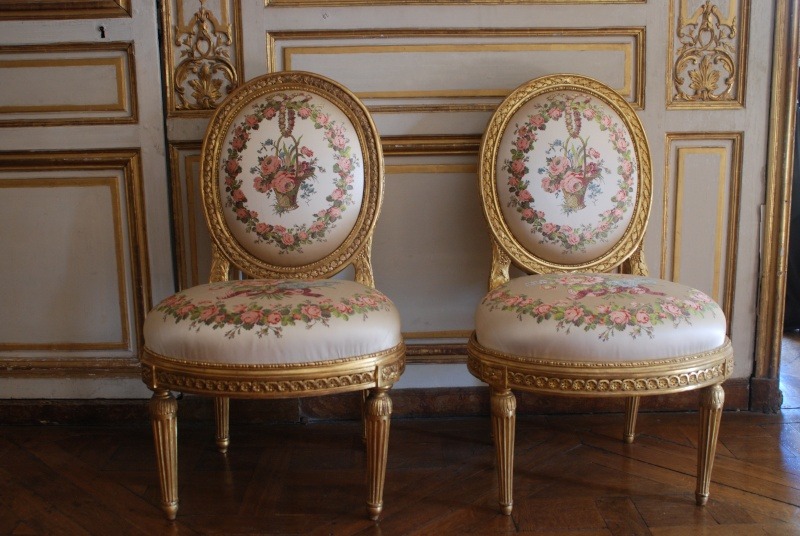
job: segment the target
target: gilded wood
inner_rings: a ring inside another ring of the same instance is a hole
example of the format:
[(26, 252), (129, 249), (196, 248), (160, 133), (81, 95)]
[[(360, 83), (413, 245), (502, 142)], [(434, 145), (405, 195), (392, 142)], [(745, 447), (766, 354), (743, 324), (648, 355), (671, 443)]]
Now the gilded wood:
[(367, 473), (368, 489), (367, 510), (369, 517), (373, 520), (378, 520), (383, 507), (383, 493), (388, 454), (388, 448), (390, 421), (392, 410), (392, 403), (386, 387), (377, 387), (370, 392), (365, 405), (365, 428), (367, 448)]
[(216, 428), (216, 442), (218, 449), (222, 454), (226, 453), (230, 442), (229, 423), (230, 399), (224, 396), (214, 397), (215, 418)]
[(499, 504), (504, 515), (510, 515), (513, 507), (513, 477), (514, 453), (516, 400), (512, 392), (507, 389), (498, 390), (492, 387), (490, 402), (492, 421), (492, 430), (496, 449), (499, 490)]
[(177, 514), (178, 506), (177, 459), (177, 401), (168, 390), (156, 389), (149, 404), (152, 424), (161, 492), (161, 505), (168, 518), (174, 520)]
[[(509, 256), (513, 263), (528, 272), (549, 273), (564, 271), (609, 271), (627, 260), (641, 244), (649, 216), (652, 197), (652, 165), (645, 131), (634, 109), (618, 94), (603, 84), (593, 79), (577, 75), (561, 74), (538, 78), (519, 87), (507, 97), (494, 113), (484, 134), (479, 157), (480, 192), (484, 214), (493, 237), (499, 243), (499, 248)], [(510, 120), (517, 111), (535, 97), (557, 90), (571, 90), (585, 93), (602, 102), (618, 115), (629, 130), (638, 167), (638, 195), (630, 222), (621, 239), (606, 252), (597, 258), (579, 264), (550, 262), (529, 252), (513, 235), (503, 217), (497, 190), (496, 164), (501, 140)]]
[(640, 245), (632, 254), (631, 256), (622, 263), (621, 269), (622, 273), (626, 273), (641, 276), (649, 276), (649, 270), (646, 263), (642, 246)]
[(702, 389), (700, 397), (700, 420), (698, 443), (697, 476), (696, 503), (701, 506), (707, 503), (709, 492), (711, 473), (715, 455), (720, 423), (724, 401), (724, 391), (720, 383)]
[(636, 423), (640, 400), (640, 396), (632, 396), (627, 398), (626, 397), (625, 424), (623, 437), (624, 443), (633, 443), (635, 436), (635, 431)]
[(492, 290), (508, 282), (510, 277), (509, 273), (511, 262), (511, 258), (501, 249), (497, 240), (493, 236), (491, 240), (492, 248), (492, 259), (491, 270), (489, 280), (489, 289)]

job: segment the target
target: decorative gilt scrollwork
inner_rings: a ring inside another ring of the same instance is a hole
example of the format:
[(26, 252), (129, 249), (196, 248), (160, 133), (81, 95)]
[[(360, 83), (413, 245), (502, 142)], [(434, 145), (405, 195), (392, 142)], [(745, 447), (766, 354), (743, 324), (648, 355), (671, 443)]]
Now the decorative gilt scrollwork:
[[(175, 36), (174, 44), (179, 47), (182, 60), (174, 69), (174, 95), (177, 100), (175, 110), (212, 110), (238, 85), (237, 72), (231, 60), (232, 36), (231, 24), (227, 22), (220, 22), (214, 14), (204, 6), (207, 0), (200, 0), (200, 8), (185, 25), (179, 24), (174, 27)], [(187, 95), (187, 89), (191, 90)]]
[(735, 101), (737, 97), (735, 87), (739, 77), (737, 62), (737, 38), (741, 38), (737, 29), (737, 21), (735, 3), (731, 2), (728, 19), (724, 16), (721, 9), (710, 0), (706, 0), (689, 18), (684, 12), (679, 15), (675, 36), (680, 44), (680, 48), (676, 52), (676, 56), (672, 80), (675, 92), (673, 97), (674, 101), (693, 102), (716, 102)]

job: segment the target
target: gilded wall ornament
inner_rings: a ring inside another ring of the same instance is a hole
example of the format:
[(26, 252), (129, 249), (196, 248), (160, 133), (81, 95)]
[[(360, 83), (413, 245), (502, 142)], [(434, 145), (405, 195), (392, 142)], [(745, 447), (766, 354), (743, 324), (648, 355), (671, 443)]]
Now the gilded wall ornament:
[(233, 29), (224, 12), (220, 19), (206, 7), (206, 0), (200, 0), (200, 7), (185, 24), (180, 20), (172, 29), (174, 36), (173, 45), (178, 48), (172, 52), (181, 60), (173, 69), (173, 110), (213, 110), (238, 84), (237, 70), (232, 60), (233, 40)]
[[(679, 103), (712, 103), (741, 104), (743, 100), (740, 89), (742, 85), (744, 54), (741, 49), (746, 37), (742, 20), (737, 18), (737, 6), (734, 1), (729, 5), (727, 18), (721, 8), (710, 0), (706, 0), (689, 16), (685, 2), (681, 3), (674, 35), (677, 47), (674, 53), (674, 63), (671, 81), (674, 90), (672, 101)], [(747, 14), (747, 3), (743, 1), (739, 7), (743, 19)]]

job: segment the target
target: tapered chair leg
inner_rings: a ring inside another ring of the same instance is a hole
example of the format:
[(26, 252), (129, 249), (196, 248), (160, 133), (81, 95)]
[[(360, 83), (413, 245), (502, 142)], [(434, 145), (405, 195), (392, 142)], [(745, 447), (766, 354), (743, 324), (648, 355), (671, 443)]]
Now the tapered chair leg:
[(214, 397), (216, 429), (216, 445), (221, 453), (226, 453), (228, 448), (230, 439), (229, 435), (229, 417), (230, 399), (227, 397)]
[(388, 393), (388, 388), (382, 387), (377, 387), (370, 392), (365, 404), (365, 431), (366, 435), (368, 494), (367, 509), (370, 519), (377, 520), (382, 510), (383, 504), (383, 493), (388, 454), (388, 445), (392, 407), (392, 403)]
[(717, 440), (724, 402), (724, 391), (720, 383), (702, 389), (700, 396), (700, 406), (701, 412), (698, 445), (696, 503), (700, 506), (705, 505), (708, 501), (711, 473), (715, 456)]
[(628, 444), (633, 443), (635, 436), (636, 421), (639, 407), (640, 397), (638, 396), (634, 396), (626, 398), (625, 423), (625, 428), (623, 438), (624, 442)]
[(361, 391), (361, 404), (362, 426), (362, 441), (366, 442), (367, 438), (366, 425), (367, 420), (366, 417), (366, 402), (370, 392), (367, 388), (366, 390)]
[(513, 507), (513, 475), (514, 453), (516, 398), (510, 390), (498, 390), (492, 389), (490, 402), (491, 406), (492, 426), (496, 450), (499, 487), (499, 504), (504, 515), (510, 515)]
[(176, 518), (178, 508), (177, 463), (177, 402), (173, 395), (167, 390), (156, 390), (149, 403), (161, 492), (161, 505), (168, 519), (172, 520)]

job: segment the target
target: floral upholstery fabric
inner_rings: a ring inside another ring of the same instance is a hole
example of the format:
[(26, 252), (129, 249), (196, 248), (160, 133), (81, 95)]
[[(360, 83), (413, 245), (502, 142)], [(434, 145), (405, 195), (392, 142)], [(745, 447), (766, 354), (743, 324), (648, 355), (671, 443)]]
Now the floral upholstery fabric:
[[(488, 293), (476, 311), (476, 336), (480, 344), (491, 350), (524, 358), (534, 358), (607, 362), (673, 358), (713, 350), (723, 345), (726, 339), (726, 319), (720, 307), (704, 293), (689, 287), (668, 281), (644, 277), (614, 274), (579, 274), (537, 275), (516, 278)], [(648, 340), (646, 345), (639, 344), (642, 339)]]
[(496, 165), (497, 190), (504, 217), (512, 234), (526, 250), (546, 261), (575, 264), (592, 260), (606, 253), (621, 239), (632, 216), (638, 187), (638, 164), (630, 133), (619, 115), (602, 101), (584, 93), (561, 91), (542, 94), (524, 105), (511, 117), (500, 141)]
[(362, 149), (354, 126), (342, 111), (326, 99), (310, 93), (294, 92), (289, 94), (276, 93), (248, 105), (234, 118), (223, 142), (219, 173), (222, 210), (232, 234), (249, 253), (271, 264), (279, 266), (298, 266), (318, 261), (335, 250), (346, 238), (355, 225), (364, 195)]
[(211, 364), (258, 365), (312, 363), (359, 357), (393, 348), (402, 341), (399, 315), (393, 303), (382, 293), (353, 281), (335, 280), (301, 281), (291, 280), (238, 280), (197, 286), (178, 293), (160, 302), (146, 318), (144, 332), (147, 350), (177, 360)]

